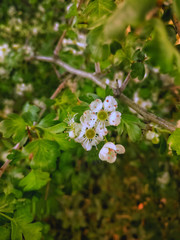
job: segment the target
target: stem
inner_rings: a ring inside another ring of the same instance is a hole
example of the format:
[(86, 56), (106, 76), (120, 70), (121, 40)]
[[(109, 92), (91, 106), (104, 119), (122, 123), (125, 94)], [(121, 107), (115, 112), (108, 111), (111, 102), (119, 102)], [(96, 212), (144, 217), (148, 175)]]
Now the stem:
[[(171, 132), (173, 132), (176, 128), (174, 125), (167, 121), (151, 113), (146, 111), (146, 110), (135, 103), (130, 99), (127, 97), (122, 93), (120, 95), (119, 93), (119, 98), (130, 107), (133, 109), (145, 119), (145, 120), (153, 122), (166, 129), (170, 131)], [(41, 56), (35, 56), (34, 59), (47, 62), (54, 63), (62, 67), (69, 72), (75, 75), (92, 80), (96, 84), (104, 89), (106, 88), (106, 84), (104, 83), (98, 78), (91, 73), (87, 72), (77, 69), (74, 68), (59, 59), (51, 57)]]
[(14, 221), (14, 219), (8, 216), (7, 215), (0, 212), (0, 215), (6, 218), (11, 221)]
[(95, 64), (95, 72), (96, 74), (100, 74), (101, 72), (100, 64), (101, 63), (97, 62)]
[(122, 86), (120, 88), (120, 92), (123, 92), (128, 84), (130, 80), (130, 71), (122, 84)]
[[(12, 160), (7, 159), (0, 169), (0, 179), (1, 177), (8, 166), (11, 161)], [(15, 150), (19, 149), (20, 145), (20, 143), (17, 143), (13, 148), (13, 149), (17, 149)]]

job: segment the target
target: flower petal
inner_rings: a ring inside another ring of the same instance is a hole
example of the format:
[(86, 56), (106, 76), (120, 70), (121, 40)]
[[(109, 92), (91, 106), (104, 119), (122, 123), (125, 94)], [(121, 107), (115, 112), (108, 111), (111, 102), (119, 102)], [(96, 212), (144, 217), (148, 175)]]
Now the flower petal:
[(71, 138), (75, 138), (75, 135), (73, 130), (72, 130), (70, 131), (69, 132), (69, 137)]
[(110, 96), (107, 96), (103, 104), (104, 106), (104, 110), (108, 112), (110, 112), (115, 111), (115, 110), (117, 107), (117, 102), (114, 97)]
[(96, 131), (101, 138), (103, 138), (106, 134), (107, 136), (108, 131), (106, 127), (105, 126), (105, 122), (98, 122), (96, 129)]
[(116, 160), (116, 154), (113, 149), (108, 155), (108, 157), (106, 161), (110, 163), (114, 163)]
[(118, 126), (120, 124), (121, 120), (121, 113), (117, 111), (112, 112), (109, 116), (109, 124), (113, 126)]
[(92, 112), (99, 112), (102, 108), (103, 105), (101, 100), (99, 99), (94, 100), (96, 101), (91, 102), (90, 107), (90, 108)]
[(123, 145), (118, 144), (117, 146), (116, 144), (116, 153), (120, 154), (124, 154), (125, 153), (125, 149)]
[(89, 110), (88, 110), (84, 112), (83, 115), (82, 117), (81, 115), (80, 121), (82, 125), (87, 127), (88, 128), (92, 128), (94, 126), (97, 119), (97, 115), (93, 113)]
[(86, 140), (82, 143), (82, 147), (87, 151), (90, 151), (92, 148), (92, 144), (88, 141), (90, 140)]
[(104, 147), (100, 150), (99, 154), (99, 158), (104, 161), (108, 160), (107, 159), (107, 157), (109, 149), (108, 148), (104, 148)]
[(111, 142), (107, 142), (103, 147), (104, 148), (109, 148), (115, 150), (116, 150), (116, 148), (115, 144)]

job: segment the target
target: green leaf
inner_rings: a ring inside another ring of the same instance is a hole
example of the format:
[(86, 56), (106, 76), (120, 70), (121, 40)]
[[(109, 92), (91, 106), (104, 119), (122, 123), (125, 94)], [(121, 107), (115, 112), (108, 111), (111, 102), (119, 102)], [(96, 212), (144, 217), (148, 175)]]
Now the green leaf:
[(129, 114), (123, 114), (122, 117), (122, 122), (125, 126), (130, 139), (130, 140), (134, 142), (139, 140), (141, 136), (141, 128), (139, 128), (144, 126), (144, 125), (136, 116)]
[(22, 160), (24, 157), (25, 159), (25, 155), (21, 152), (23, 151), (13, 149), (9, 155), (7, 157), (8, 159), (14, 162)]
[(53, 133), (49, 131), (45, 131), (43, 137), (46, 139), (52, 140), (57, 142), (59, 145), (59, 149), (63, 150), (65, 151), (70, 149), (75, 148), (77, 147), (77, 143), (74, 142), (76, 141), (69, 139), (68, 140), (68, 135), (64, 133), (56, 134)]
[(3, 134), (3, 137), (8, 138), (10, 138), (12, 136), (14, 142), (16, 143), (22, 140), (26, 135), (26, 126), (27, 124), (22, 117), (21, 117), (16, 114), (11, 114), (7, 117), (9, 118), (5, 120), (0, 123), (0, 130)]
[(91, 2), (90, 2), (87, 7), (84, 13), (85, 13), (85, 15), (89, 16), (94, 20), (98, 19), (98, 20), (105, 15), (107, 15), (111, 14), (113, 10), (114, 10), (116, 6), (113, 0), (105, 0), (107, 1), (101, 0), (95, 0)]
[(127, 132), (129, 136), (130, 140), (134, 142), (139, 140), (141, 136), (141, 128), (140, 130), (139, 126), (136, 125), (131, 123), (125, 123), (125, 124), (127, 131)]
[(177, 50), (171, 43), (168, 38), (168, 36), (165, 28), (163, 24), (160, 20), (154, 18), (153, 23), (154, 28), (152, 35), (152, 40), (148, 42), (144, 48), (147, 54), (150, 58), (150, 62), (155, 66), (159, 66), (161, 71), (165, 73), (175, 74), (175, 72), (180, 72), (180, 55)]
[(88, 110), (89, 109), (89, 105), (88, 104), (84, 102), (85, 103), (81, 103), (81, 105), (76, 106), (72, 108), (72, 111), (76, 113), (78, 113), (82, 115), (84, 111)]
[(144, 52), (139, 49), (137, 49), (134, 54), (133, 56), (133, 60), (136, 61), (144, 61), (145, 57), (145, 56)]
[(168, 139), (168, 144), (171, 146), (172, 150), (176, 151), (178, 156), (179, 154), (180, 156), (180, 130), (178, 127), (170, 136)]
[(57, 133), (55, 134), (63, 132), (66, 128), (66, 124), (64, 123), (60, 123), (58, 124), (57, 124), (51, 127), (47, 128), (46, 127), (46, 131), (48, 131), (52, 133)]
[(134, 78), (138, 77), (139, 80), (142, 80), (144, 78), (145, 72), (145, 68), (143, 63), (139, 62), (136, 62), (132, 64), (131, 69), (132, 69), (131, 73), (131, 77)]
[(0, 226), (0, 240), (9, 240), (10, 238), (10, 229), (9, 224), (7, 225), (8, 224)]
[(36, 106), (32, 105), (28, 103), (26, 103), (23, 108), (23, 112), (21, 113), (23, 113), (23, 117), (26, 122), (29, 123), (29, 122), (34, 123), (32, 122), (37, 121), (38, 117), (38, 113), (40, 109)]
[(16, 204), (16, 199), (15, 199), (13, 194), (7, 195), (7, 196), (3, 194), (1, 194), (0, 197), (0, 212), (7, 213), (13, 213), (14, 207), (15, 202)]
[(32, 213), (31, 215), (30, 208), (25, 206), (21, 209), (18, 209), (15, 213), (13, 220), (12, 222), (11, 220), (11, 240), (24, 240), (22, 239), (29, 240), (33, 240), (31, 239), (40, 240), (41, 238), (41, 233), (42, 227), (41, 223), (37, 222), (35, 223), (31, 223), (33, 220)]
[(36, 169), (36, 170), (32, 170), (29, 174), (20, 181), (19, 185), (21, 188), (22, 186), (24, 191), (29, 191), (38, 190), (42, 188), (44, 186), (50, 181), (49, 173), (45, 172), (40, 171), (42, 170)]
[(47, 140), (43, 139), (39, 139), (29, 143), (25, 148), (25, 151), (30, 154), (32, 153), (33, 155), (33, 159), (32, 159), (30, 164), (32, 168), (40, 168), (43, 170), (51, 171), (55, 169), (56, 167), (56, 160), (59, 155), (59, 148), (58, 144), (54, 141)]
[(69, 9), (67, 15), (66, 13), (66, 18), (70, 18), (76, 16), (77, 16), (78, 12), (77, 13), (76, 0), (75, 3), (72, 4)]
[(104, 34), (105, 40), (110, 40), (114, 39), (118, 37), (122, 37), (124, 34), (125, 30), (128, 25), (135, 27), (143, 21), (145, 17), (147, 12), (149, 12), (154, 6), (155, 8), (156, 1), (154, 0), (138, 0), (138, 2), (133, 0), (126, 0), (119, 4), (118, 8), (117, 9), (109, 18), (104, 28)]
[(105, 45), (103, 39), (102, 34), (102, 27), (98, 27), (89, 32), (88, 37), (87, 35), (87, 40), (88, 48), (90, 51), (92, 55), (92, 57), (96, 62), (105, 60), (109, 57), (110, 53), (110, 49), (108, 45)]
[(106, 94), (105, 89), (103, 89), (99, 87), (97, 87), (96, 90), (96, 92), (99, 97), (104, 99), (106, 95), (104, 94)]
[(54, 118), (56, 117), (55, 113), (51, 113), (47, 115), (39, 122), (38, 126), (46, 128), (52, 126), (54, 123)]
[(178, 0), (173, 0), (173, 9), (175, 12), (175, 13), (179, 19), (180, 21), (180, 1)]

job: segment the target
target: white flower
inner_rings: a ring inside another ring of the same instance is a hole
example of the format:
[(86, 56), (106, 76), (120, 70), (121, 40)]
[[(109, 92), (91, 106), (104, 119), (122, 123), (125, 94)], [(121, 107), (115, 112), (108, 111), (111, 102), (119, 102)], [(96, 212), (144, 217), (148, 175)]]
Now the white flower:
[(82, 128), (81, 124), (80, 123), (76, 123), (74, 119), (76, 115), (77, 114), (73, 115), (73, 117), (69, 119), (68, 120), (67, 122), (70, 127), (69, 136), (70, 138), (74, 138), (77, 137), (80, 132)]
[(71, 126), (71, 130), (69, 132), (69, 136), (70, 138), (74, 138), (77, 137), (82, 128), (81, 124), (79, 123), (73, 123)]
[(95, 124), (97, 119), (97, 115), (93, 113), (89, 110), (88, 110), (84, 112), (80, 119), (81, 124), (81, 130), (77, 138), (75, 138), (75, 141), (81, 143), (83, 148), (87, 151), (90, 151), (92, 148), (92, 146), (96, 146), (100, 141), (103, 141), (103, 137), (97, 132), (96, 126)]
[(0, 63), (3, 63), (5, 58), (10, 51), (8, 44), (2, 44), (4, 45), (0, 45)]
[(106, 161), (110, 163), (112, 163), (116, 161), (116, 155), (119, 154), (124, 154), (125, 152), (125, 148), (121, 145), (120, 144), (116, 145), (114, 143), (110, 142), (109, 142), (105, 144), (102, 148), (99, 153), (99, 157), (102, 161)]
[(147, 131), (146, 135), (146, 139), (149, 140), (151, 140), (157, 137), (158, 139), (159, 135), (158, 134), (154, 132), (149, 130), (150, 131)]
[(97, 121), (96, 125), (98, 134), (102, 136), (104, 136), (108, 133), (107, 132), (106, 126), (110, 126), (110, 125), (114, 126), (118, 126), (120, 124), (121, 118), (121, 113), (117, 111), (115, 111), (117, 107), (117, 103), (114, 97), (108, 95), (103, 103), (102, 102), (100, 99), (97, 99), (90, 104), (90, 108), (92, 112), (97, 114)]

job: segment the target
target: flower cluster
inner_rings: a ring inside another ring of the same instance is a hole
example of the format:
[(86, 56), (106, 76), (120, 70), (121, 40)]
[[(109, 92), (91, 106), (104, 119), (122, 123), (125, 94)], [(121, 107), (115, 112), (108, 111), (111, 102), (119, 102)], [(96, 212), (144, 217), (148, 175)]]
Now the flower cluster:
[[(68, 123), (71, 129), (69, 132), (69, 137), (74, 139), (76, 142), (81, 143), (82, 147), (87, 151), (90, 151), (92, 148), (92, 146), (96, 146), (102, 141), (104, 141), (104, 137), (107, 135), (108, 131), (106, 127), (109, 126), (118, 126), (121, 121), (121, 113), (115, 110), (118, 108), (117, 102), (114, 97), (108, 95), (103, 103), (99, 98), (89, 104), (90, 110), (86, 110), (80, 118), (80, 123), (75, 122), (73, 117)], [(110, 142), (104, 145), (99, 154), (99, 158), (104, 161), (109, 161), (107, 162), (113, 163), (116, 159), (116, 153), (123, 153), (126, 151), (122, 145), (116, 145)]]

